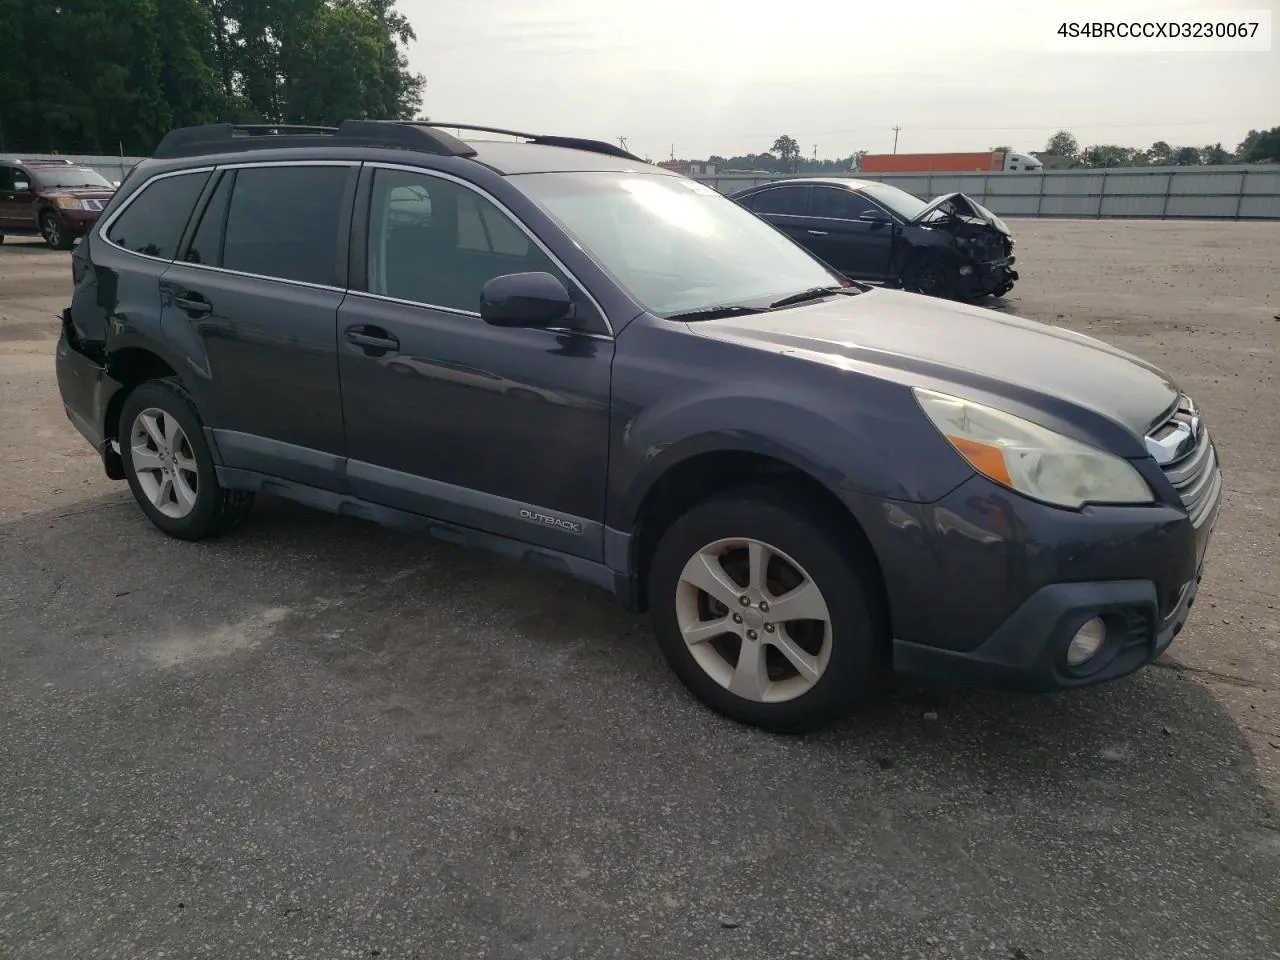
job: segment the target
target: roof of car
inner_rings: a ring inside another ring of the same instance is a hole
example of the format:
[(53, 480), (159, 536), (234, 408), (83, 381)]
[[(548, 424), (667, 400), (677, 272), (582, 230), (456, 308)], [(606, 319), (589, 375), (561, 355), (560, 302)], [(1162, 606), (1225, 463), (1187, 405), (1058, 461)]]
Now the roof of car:
[(822, 185), (847, 187), (853, 189), (858, 189), (873, 185), (878, 181), (870, 181), (849, 177), (795, 177), (773, 181), (763, 184), (757, 184), (741, 192), (783, 185)]

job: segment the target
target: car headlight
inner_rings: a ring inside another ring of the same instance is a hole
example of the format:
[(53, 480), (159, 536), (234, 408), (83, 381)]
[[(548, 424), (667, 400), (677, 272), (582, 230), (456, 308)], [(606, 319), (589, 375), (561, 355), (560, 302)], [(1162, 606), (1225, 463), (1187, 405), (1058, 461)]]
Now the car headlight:
[(55, 198), (55, 202), (58, 207), (62, 209), (73, 210), (78, 210), (83, 209), (83, 204), (81, 200), (74, 197), (60, 196)]
[(981, 475), (1037, 501), (1074, 509), (1089, 503), (1133, 504), (1150, 503), (1155, 499), (1148, 484), (1128, 460), (1092, 447), (995, 408), (921, 388), (912, 389), (925, 414), (965, 460)]

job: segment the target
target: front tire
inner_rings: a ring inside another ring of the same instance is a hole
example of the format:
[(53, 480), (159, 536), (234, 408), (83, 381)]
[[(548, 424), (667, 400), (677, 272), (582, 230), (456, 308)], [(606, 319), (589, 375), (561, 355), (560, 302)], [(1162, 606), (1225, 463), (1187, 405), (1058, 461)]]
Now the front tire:
[(75, 244), (75, 237), (68, 231), (64, 229), (55, 214), (51, 211), (45, 211), (40, 220), (41, 234), (48, 246), (55, 250), (68, 250)]
[(939, 298), (954, 299), (959, 288), (959, 273), (955, 266), (940, 257), (930, 254), (916, 259), (908, 266), (903, 279), (904, 288), (908, 291)]
[(832, 525), (798, 501), (747, 493), (709, 501), (692, 509), (667, 529), (655, 551), (649, 574), (649, 603), (658, 643), (671, 668), (690, 691), (711, 708), (739, 722), (779, 733), (804, 733), (833, 723), (872, 692), (883, 666), (888, 636), (875, 570), (859, 550), (832, 532)]
[(143, 513), (164, 533), (182, 540), (197, 540), (223, 533), (242, 522), (253, 504), (253, 493), (223, 489), (218, 485), (215, 466), (194, 403), (176, 379), (153, 380), (136, 388), (125, 401), (120, 418), (119, 442), (127, 481)]

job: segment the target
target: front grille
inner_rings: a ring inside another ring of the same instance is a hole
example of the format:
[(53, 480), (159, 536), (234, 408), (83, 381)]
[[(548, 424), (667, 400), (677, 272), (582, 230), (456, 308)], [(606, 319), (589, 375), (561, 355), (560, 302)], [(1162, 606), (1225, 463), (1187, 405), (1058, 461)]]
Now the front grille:
[(1221, 487), (1221, 474), (1214, 445), (1191, 399), (1183, 394), (1174, 413), (1148, 435), (1148, 447), (1177, 492), (1193, 524), (1198, 527), (1217, 500)]

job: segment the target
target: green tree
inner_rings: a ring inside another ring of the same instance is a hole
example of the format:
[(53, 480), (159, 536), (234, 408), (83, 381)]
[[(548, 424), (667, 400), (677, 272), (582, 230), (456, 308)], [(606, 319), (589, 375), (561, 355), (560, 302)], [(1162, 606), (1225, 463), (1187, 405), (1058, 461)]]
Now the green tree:
[(221, 120), (330, 123), (349, 117), (406, 119), (415, 115), (425, 81), (409, 70), (403, 48), (415, 37), (406, 19), (395, 11), (394, 0), (0, 0), (0, 150), (33, 152), (146, 154), (171, 127)]
[(1200, 151), (1201, 163), (1208, 165), (1219, 165), (1231, 163), (1233, 158), (1230, 152), (1226, 150), (1220, 142), (1202, 147)]
[(1080, 146), (1076, 137), (1068, 131), (1060, 130), (1050, 137), (1046, 144), (1045, 151), (1051, 155), (1075, 158), (1080, 152)]
[(1200, 150), (1195, 147), (1179, 147), (1174, 153), (1174, 164), (1180, 166), (1199, 165), (1201, 161), (1201, 157)]
[(198, 0), (208, 9), (217, 40), (215, 59), (225, 98), (242, 102), (247, 110), (263, 121), (285, 123), (333, 123), (345, 118), (410, 119), (416, 113), (424, 84), (423, 78), (409, 71), (402, 47), (416, 38), (406, 18), (394, 10), (394, 0)]
[(1088, 148), (1084, 151), (1083, 158), (1086, 166), (1104, 168), (1130, 166), (1134, 164), (1134, 156), (1136, 152), (1134, 149), (1117, 145), (1096, 145)]
[(1174, 163), (1174, 152), (1172, 147), (1165, 141), (1157, 141), (1146, 151), (1148, 160), (1152, 165), (1168, 165)]
[(1265, 131), (1250, 130), (1241, 144), (1237, 147), (1237, 157), (1243, 162), (1249, 163), (1260, 162), (1280, 162), (1280, 127), (1275, 127)]
[(800, 149), (797, 141), (787, 135), (782, 135), (775, 140), (771, 149), (782, 162), (787, 170), (793, 171), (798, 168), (800, 157)]
[(311, 17), (295, 27), (290, 45), (281, 51), (282, 80), (276, 105), (280, 119), (300, 123), (335, 124), (346, 118), (412, 119), (420, 100), (424, 80), (408, 72), (406, 60), (398, 45), (413, 40), (412, 30), (403, 18), (388, 12), (369, 0), (338, 0), (330, 4), (320, 4)]

